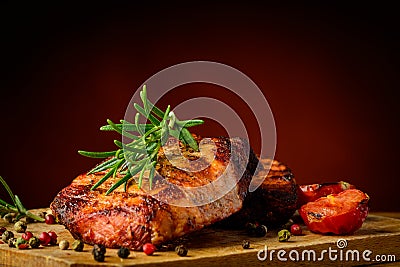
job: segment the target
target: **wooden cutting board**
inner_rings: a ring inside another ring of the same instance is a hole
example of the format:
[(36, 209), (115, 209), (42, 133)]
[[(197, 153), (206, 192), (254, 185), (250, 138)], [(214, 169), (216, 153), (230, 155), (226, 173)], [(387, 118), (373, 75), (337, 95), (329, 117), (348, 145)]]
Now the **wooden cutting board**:
[[(216, 228), (208, 228), (190, 236), (186, 242), (189, 249), (188, 257), (179, 257), (174, 251), (162, 252), (157, 252), (152, 256), (147, 256), (142, 252), (132, 252), (128, 259), (123, 260), (117, 257), (117, 249), (107, 249), (105, 263), (99, 263), (94, 260), (91, 254), (92, 246), (86, 245), (83, 252), (76, 252), (70, 249), (61, 251), (57, 246), (41, 247), (37, 249), (19, 250), (15, 248), (9, 248), (7, 244), (0, 244), (0, 266), (49, 266), (53, 267), (76, 266), (200, 266), (252, 266), (256, 265), (263, 266), (267, 265), (280, 266), (307, 266), (312, 265), (351, 266), (365, 264), (376, 264), (375, 255), (385, 255), (387, 261), (400, 260), (400, 220), (381, 216), (369, 215), (362, 228), (353, 235), (349, 236), (331, 236), (319, 235), (311, 233), (303, 226), (304, 236), (294, 236), (287, 242), (280, 243), (277, 239), (277, 231), (273, 230), (269, 231), (266, 237), (258, 238), (250, 238), (242, 231), (225, 230)], [(60, 225), (47, 225), (43, 223), (33, 223), (28, 225), (28, 229), (37, 235), (44, 231), (54, 230), (59, 236), (58, 241), (64, 239), (72, 243), (73, 239), (69, 232)], [(241, 244), (244, 239), (251, 241), (251, 249), (243, 249)], [(359, 251), (360, 261), (351, 261), (354, 249)], [(361, 254), (366, 250), (372, 251), (371, 255), (366, 255), (371, 261), (364, 261)], [(337, 256), (337, 260), (331, 260), (327, 252), (321, 255), (321, 251), (337, 250), (331, 252), (331, 257)], [(257, 255), (264, 257), (265, 248), (267, 248), (267, 258), (263, 261), (259, 260)], [(2, 221), (0, 225), (12, 229), (13, 224), (8, 224)], [(299, 254), (299, 262), (293, 261), (289, 256), (295, 257)], [(278, 260), (278, 253), (288, 260), (284, 261)], [(313, 250), (317, 259), (321, 258), (321, 261), (313, 261)], [(396, 266), (400, 264), (392, 262), (384, 266)], [(341, 243), (337, 244), (339, 239), (343, 239)], [(16, 234), (18, 238), (22, 234)], [(342, 260), (339, 259), (342, 252)], [(261, 254), (259, 250), (264, 250)]]

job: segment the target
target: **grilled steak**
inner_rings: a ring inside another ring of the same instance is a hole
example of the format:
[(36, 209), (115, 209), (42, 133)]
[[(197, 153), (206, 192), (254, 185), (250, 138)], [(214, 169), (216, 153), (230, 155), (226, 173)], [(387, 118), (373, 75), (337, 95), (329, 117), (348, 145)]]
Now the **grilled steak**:
[[(275, 227), (287, 222), (289, 218), (293, 215), (297, 208), (297, 185), (291, 170), (285, 165), (275, 160), (261, 159), (261, 162), (264, 167), (254, 175), (254, 179), (264, 179), (263, 183), (253, 192), (247, 195), (242, 208), (239, 212), (234, 214), (220, 223), (222, 226), (235, 228), (242, 227), (248, 222), (257, 222), (269, 226)], [(269, 172), (267, 170), (267, 166), (271, 166)]]
[[(209, 166), (197, 172), (179, 169), (173, 166), (167, 158), (174, 160), (176, 155), (160, 149), (158, 161), (156, 169), (165, 179), (157, 175), (153, 181), (153, 189), (150, 193), (138, 188), (134, 182), (129, 185), (126, 192), (120, 187), (107, 196), (103, 193), (117, 180), (111, 178), (95, 190), (89, 190), (105, 173), (85, 174), (79, 176), (56, 196), (50, 207), (60, 223), (64, 225), (76, 239), (80, 239), (89, 244), (103, 244), (107, 247), (114, 248), (124, 246), (136, 250), (140, 250), (143, 244), (150, 242), (157, 245), (197, 230), (221, 220), (240, 210), (243, 204), (252, 175), (258, 162), (257, 158), (249, 147), (247, 141), (237, 138), (230, 139), (223, 137), (212, 138), (207, 142), (203, 143), (202, 152), (213, 146), (212, 142), (216, 144), (215, 157)], [(203, 168), (205, 158), (182, 146), (186, 158), (195, 162), (194, 167)], [(216, 200), (199, 206), (195, 205), (202, 202), (220, 190), (228, 190), (227, 194)], [(213, 181), (217, 183), (211, 188), (207, 188), (201, 193), (182, 190), (182, 187), (187, 188), (209, 185)], [(189, 204), (185, 206), (170, 205), (171, 201), (175, 203), (179, 202)], [(220, 176), (225, 179), (221, 182), (217, 182)], [(225, 186), (232, 183), (231, 188)], [(172, 143), (172, 138), (166, 144)]]

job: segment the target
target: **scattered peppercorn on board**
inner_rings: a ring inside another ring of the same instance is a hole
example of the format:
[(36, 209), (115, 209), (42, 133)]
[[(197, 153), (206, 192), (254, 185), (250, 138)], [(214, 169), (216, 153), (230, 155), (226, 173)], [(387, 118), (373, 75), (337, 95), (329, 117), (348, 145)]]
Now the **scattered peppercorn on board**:
[[(189, 251), (186, 257), (179, 257), (174, 251), (156, 252), (152, 256), (148, 256), (141, 252), (132, 252), (127, 259), (122, 259), (117, 256), (117, 249), (107, 249), (104, 263), (96, 262), (91, 254), (92, 246), (86, 245), (81, 253), (71, 249), (61, 250), (58, 245), (22, 250), (11, 248), (6, 244), (0, 244), (0, 266), (48, 266), (52, 267), (91, 266), (211, 266), (263, 265), (284, 266), (312, 265), (353, 266), (357, 264), (376, 264), (375, 255), (386, 255), (387, 261), (390, 255), (394, 255), (396, 260), (400, 262), (400, 220), (381, 216), (369, 215), (361, 229), (351, 236), (339, 236), (319, 235), (310, 233), (303, 224), (303, 236), (292, 236), (288, 242), (278, 242), (276, 230), (269, 230), (265, 237), (248, 237), (244, 231), (225, 230), (216, 228), (207, 228), (189, 237), (186, 243)], [(30, 223), (27, 230), (38, 236), (42, 232), (55, 231), (58, 235), (58, 242), (66, 239), (71, 245), (74, 239), (62, 225), (48, 225), (44, 223)], [(359, 250), (360, 261), (350, 261), (352, 253), (346, 253), (349, 251)], [(323, 250), (336, 250), (337, 260), (331, 260), (328, 253), (321, 254)], [(250, 249), (242, 249), (242, 240), (250, 240)], [(367, 250), (373, 251), (367, 256), (371, 261), (364, 261), (361, 254)], [(308, 260), (309, 251), (316, 251), (316, 261)], [(0, 224), (8, 229), (13, 231), (13, 225), (2, 220)], [(296, 258), (296, 252), (292, 251), (297, 251), (299, 258), (299, 262), (293, 261), (289, 256)], [(267, 256), (265, 260), (265, 246), (267, 246)], [(388, 266), (400, 264), (391, 262)], [(340, 251), (344, 252), (340, 261)], [(18, 238), (21, 234), (13, 232)], [(350, 254), (347, 261), (345, 253)], [(278, 255), (283, 259), (287, 261), (279, 260)], [(340, 246), (337, 242), (342, 239)], [(392, 256), (389, 261), (394, 261)], [(261, 254), (259, 250), (264, 250)], [(306, 255), (303, 259), (302, 254)], [(278, 252), (282, 250), (287, 252)]]

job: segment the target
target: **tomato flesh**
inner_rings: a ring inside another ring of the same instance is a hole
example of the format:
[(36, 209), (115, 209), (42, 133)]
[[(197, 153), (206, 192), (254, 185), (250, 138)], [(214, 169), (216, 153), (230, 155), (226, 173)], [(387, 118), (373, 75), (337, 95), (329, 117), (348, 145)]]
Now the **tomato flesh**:
[(307, 203), (300, 208), (299, 212), (303, 220), (307, 226), (312, 232), (325, 234), (330, 233), (340, 235), (352, 234), (361, 227), (368, 214), (368, 202), (369, 198), (368, 195), (357, 189), (349, 189), (338, 194), (333, 194), (320, 198), (315, 201)]
[(299, 186), (297, 192), (298, 196), (298, 200), (297, 204), (299, 208), (300, 207), (305, 204), (309, 202), (315, 201), (321, 197), (324, 197), (331, 194), (337, 194), (345, 190), (351, 189), (355, 189), (355, 186), (350, 184), (346, 182), (340, 181), (341, 182), (327, 183), (317, 184), (303, 185)]

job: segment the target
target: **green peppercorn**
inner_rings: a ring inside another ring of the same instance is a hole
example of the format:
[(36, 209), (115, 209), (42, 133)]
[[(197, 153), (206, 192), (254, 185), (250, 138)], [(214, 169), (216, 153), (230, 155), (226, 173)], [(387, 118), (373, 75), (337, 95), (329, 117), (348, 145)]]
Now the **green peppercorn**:
[(39, 247), (41, 242), (40, 243), (40, 239), (34, 236), (30, 238), (28, 242), (29, 246), (32, 248), (37, 248)]
[(6, 222), (11, 223), (13, 221), (14, 217), (15, 216), (11, 213), (8, 213), (4, 215), (3, 218)]
[(188, 252), (188, 249), (183, 245), (178, 245), (175, 249), (175, 250), (177, 254), (178, 255), (182, 257), (186, 256)]
[(79, 252), (83, 251), (84, 245), (84, 243), (80, 240), (75, 240), (72, 245), (72, 249), (78, 252)]
[(285, 242), (289, 240), (291, 236), (290, 232), (288, 230), (284, 229), (278, 232), (278, 238), (279, 242)]
[(65, 240), (61, 240), (59, 243), (59, 248), (62, 250), (67, 250), (69, 247), (69, 242)]
[(14, 237), (14, 236), (13, 232), (7, 230), (3, 232), (2, 237), (2, 242), (3, 240), (6, 244), (10, 238)]
[(8, 238), (8, 243), (9, 247), (14, 248), (16, 247), (16, 244), (17, 238), (13, 237), (12, 236), (9, 240)]
[(120, 247), (119, 251), (118, 249), (117, 255), (121, 258), (125, 259), (126, 257), (127, 259), (130, 254), (130, 250), (128, 248), (124, 247)]
[(17, 221), (14, 225), (14, 230), (18, 233), (24, 233), (26, 231), (27, 227), (26, 223), (22, 221)]
[(250, 241), (246, 240), (243, 240), (242, 245), (243, 249), (249, 249), (250, 247)]
[(24, 244), (28, 243), (27, 242), (26, 240), (21, 237), (17, 238), (17, 239), (15, 243), (15, 247), (18, 248), (19, 248), (19, 245)]

